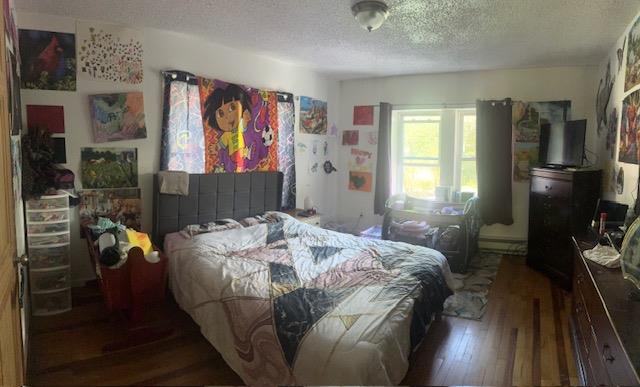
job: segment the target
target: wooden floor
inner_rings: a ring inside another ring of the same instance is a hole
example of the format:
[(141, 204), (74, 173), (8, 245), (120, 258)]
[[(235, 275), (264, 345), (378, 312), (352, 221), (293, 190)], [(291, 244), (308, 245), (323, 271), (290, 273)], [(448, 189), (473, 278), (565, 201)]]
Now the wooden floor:
[[(481, 321), (445, 317), (432, 325), (405, 379), (405, 384), (448, 385), (578, 385), (568, 327), (569, 295), (551, 285), (545, 277), (527, 267), (521, 257), (503, 258), (496, 281), (491, 290), (488, 310)], [(122, 340), (123, 322), (107, 315), (96, 287), (74, 289), (74, 309), (64, 315), (33, 318), (28, 385), (197, 385), (208, 384), (225, 385), (242, 384), (241, 380), (227, 365), (201, 334), (193, 321), (172, 302), (155, 311), (153, 320), (160, 324), (169, 323), (175, 329), (170, 336), (152, 343), (104, 354), (101, 347)]]

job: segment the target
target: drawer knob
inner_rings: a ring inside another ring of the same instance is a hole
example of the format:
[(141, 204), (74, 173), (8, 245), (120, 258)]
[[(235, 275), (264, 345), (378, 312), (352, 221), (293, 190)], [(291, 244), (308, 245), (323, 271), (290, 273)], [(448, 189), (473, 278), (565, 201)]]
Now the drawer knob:
[(615, 359), (615, 358), (611, 353), (611, 349), (609, 345), (607, 344), (606, 343), (603, 347), (602, 355), (604, 360), (607, 362), (612, 363)]

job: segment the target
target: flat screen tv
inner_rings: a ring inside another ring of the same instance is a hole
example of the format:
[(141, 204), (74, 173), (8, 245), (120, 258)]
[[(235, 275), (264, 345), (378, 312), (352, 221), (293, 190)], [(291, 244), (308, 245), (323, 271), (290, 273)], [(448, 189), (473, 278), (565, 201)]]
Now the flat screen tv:
[(576, 120), (557, 123), (541, 125), (540, 140), (540, 147), (539, 160), (541, 164), (553, 167), (581, 167), (584, 156), (584, 147), (586, 127), (586, 120)]

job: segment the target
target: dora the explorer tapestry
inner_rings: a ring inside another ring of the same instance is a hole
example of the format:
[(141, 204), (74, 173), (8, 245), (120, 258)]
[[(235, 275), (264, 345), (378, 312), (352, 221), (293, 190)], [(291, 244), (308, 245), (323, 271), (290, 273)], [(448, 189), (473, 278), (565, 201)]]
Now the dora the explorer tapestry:
[(276, 171), (278, 166), (278, 146), (277, 141), (278, 135), (277, 93), (270, 91), (264, 91), (218, 80), (199, 78), (200, 99), (205, 139), (205, 169), (207, 173), (218, 172)]

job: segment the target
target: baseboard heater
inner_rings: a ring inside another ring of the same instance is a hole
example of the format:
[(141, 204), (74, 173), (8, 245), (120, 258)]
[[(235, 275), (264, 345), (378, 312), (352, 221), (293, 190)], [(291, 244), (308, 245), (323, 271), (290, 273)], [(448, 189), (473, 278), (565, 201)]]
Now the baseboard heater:
[(491, 252), (510, 255), (527, 255), (527, 239), (512, 238), (504, 237), (506, 238), (496, 237), (479, 237), (479, 249), (483, 251)]

